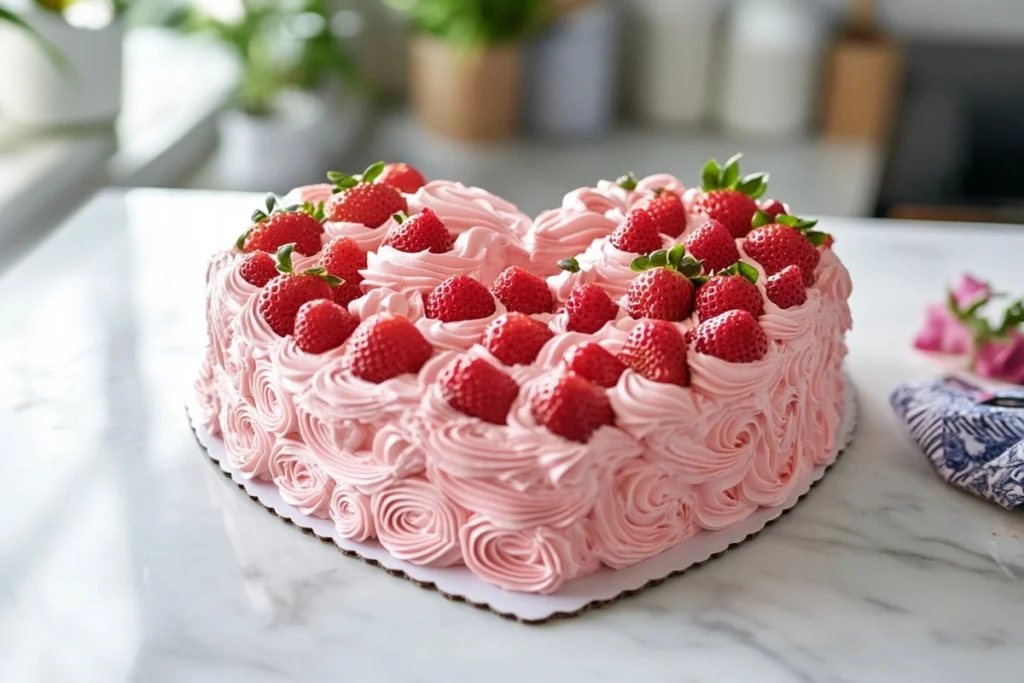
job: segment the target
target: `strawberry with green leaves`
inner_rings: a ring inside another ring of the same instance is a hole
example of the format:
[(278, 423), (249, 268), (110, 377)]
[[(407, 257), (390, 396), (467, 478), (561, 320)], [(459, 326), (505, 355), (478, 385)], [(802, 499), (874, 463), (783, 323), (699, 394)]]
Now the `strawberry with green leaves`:
[(694, 278), (699, 278), (702, 271), (701, 263), (685, 255), (686, 247), (680, 243), (669, 250), (658, 250), (650, 254), (636, 257), (631, 264), (631, 270), (641, 273), (632, 280), (627, 290), (627, 312), (635, 319), (647, 318), (677, 322), (689, 317), (693, 310)]
[(353, 240), (347, 237), (341, 236), (335, 238), (324, 247), (319, 260), (319, 265), (325, 269), (328, 274), (338, 277), (344, 283), (334, 288), (334, 301), (340, 305), (346, 306), (353, 300), (362, 296), (360, 284), (364, 279), (360, 271), (367, 268), (367, 253), (360, 248)]
[(346, 222), (363, 224), (369, 228), (376, 228), (382, 225), (394, 214), (406, 212), (408, 209), (406, 200), (399, 190), (387, 184), (375, 182), (385, 169), (385, 162), (377, 162), (369, 167), (360, 175), (350, 175), (333, 171), (328, 173), (328, 179), (335, 184), (334, 193), (326, 203), (325, 212), (328, 219), (334, 222)]
[(381, 244), (406, 253), (416, 253), (427, 251), (434, 253), (444, 253), (449, 251), (453, 248), (455, 239), (438, 216), (429, 208), (424, 208), (421, 213), (408, 217), (401, 213), (395, 215), (396, 223), (389, 228)]
[(756, 285), (759, 275), (758, 270), (749, 264), (739, 261), (727, 269), (722, 270), (709, 277), (696, 291), (695, 308), (699, 320), (703, 321), (730, 310), (746, 310), (756, 318), (764, 314), (763, 297)]
[(650, 215), (658, 231), (663, 234), (673, 238), (679, 237), (685, 230), (687, 225), (687, 214), (681, 198), (673, 192), (662, 188), (654, 189), (654, 195), (640, 204)]
[(715, 272), (729, 267), (740, 260), (740, 254), (735, 239), (722, 223), (713, 219), (707, 219), (687, 238), (686, 245), (688, 253), (702, 263), (706, 272)]
[(769, 276), (776, 274), (788, 266), (795, 265), (800, 268), (805, 286), (813, 286), (815, 279), (815, 270), (821, 258), (817, 247), (825, 244), (829, 237), (828, 233), (812, 230), (817, 225), (817, 220), (807, 220), (786, 214), (781, 214), (773, 219), (765, 213), (758, 211), (752, 220), (752, 230), (744, 240), (743, 249), (748, 256), (758, 262)]
[(295, 244), (286, 244), (277, 251), (277, 269), (280, 274), (268, 282), (261, 291), (257, 303), (259, 313), (274, 332), (283, 337), (293, 333), (297, 313), (304, 303), (320, 299), (333, 299), (332, 288), (341, 284), (341, 279), (329, 274), (321, 267), (309, 269), (298, 273), (294, 271), (291, 257)]
[(767, 189), (768, 174), (760, 173), (740, 177), (739, 162), (742, 154), (737, 154), (728, 160), (723, 167), (713, 158), (703, 168), (701, 178), (702, 192), (693, 199), (690, 208), (691, 212), (721, 222), (734, 238), (742, 238), (750, 231), (751, 221), (758, 208), (755, 200), (761, 197)]
[(280, 207), (276, 196), (272, 194), (266, 197), (265, 207), (254, 211), (251, 218), (252, 226), (236, 240), (236, 246), (240, 251), (247, 252), (263, 251), (269, 253), (275, 253), (284, 244), (294, 244), (296, 253), (306, 256), (313, 256), (321, 250), (322, 219), (322, 205), (314, 205), (310, 203), (285, 207)]

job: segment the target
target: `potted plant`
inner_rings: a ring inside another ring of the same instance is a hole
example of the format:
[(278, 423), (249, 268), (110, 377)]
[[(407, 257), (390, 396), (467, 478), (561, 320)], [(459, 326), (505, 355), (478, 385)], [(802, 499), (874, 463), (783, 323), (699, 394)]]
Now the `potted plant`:
[(208, 35), (227, 46), (237, 56), (243, 74), (232, 106), (221, 113), (218, 124), (220, 141), (217, 164), (222, 184), (237, 189), (283, 191), (295, 185), (316, 180), (322, 175), (322, 169), (335, 164), (343, 149), (353, 141), (362, 119), (364, 83), (343, 38), (332, 31), (330, 0), (300, 0), (291, 4), (267, 0), (244, 0), (240, 15), (229, 18), (214, 16), (195, 4), (172, 23), (184, 30)]
[(0, 118), (19, 126), (49, 127), (112, 122), (120, 112), (121, 100), (124, 16), (129, 0), (31, 0), (20, 14), (5, 9), (0, 19), (0, 64), (18, 66), (5, 71), (0, 82)]
[(407, 15), (414, 31), (410, 44), (410, 77), (411, 98), (420, 118), (433, 130), (445, 136), (468, 140), (492, 140), (508, 137), (515, 132), (519, 121), (523, 75), (523, 40), (545, 23), (550, 13), (548, 0), (388, 0), (391, 6)]

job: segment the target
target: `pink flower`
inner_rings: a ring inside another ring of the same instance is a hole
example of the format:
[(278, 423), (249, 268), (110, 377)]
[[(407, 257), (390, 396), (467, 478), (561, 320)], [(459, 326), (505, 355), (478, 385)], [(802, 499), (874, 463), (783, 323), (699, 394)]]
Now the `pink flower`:
[(915, 338), (913, 344), (915, 348), (924, 351), (957, 354), (964, 354), (970, 350), (972, 345), (972, 335), (966, 326), (950, 312), (945, 304), (930, 304), (926, 310), (924, 325)]
[(1024, 332), (1011, 331), (1006, 339), (994, 339), (982, 343), (978, 350), (975, 362), (974, 369), (979, 375), (1006, 382), (1024, 385)]
[(972, 304), (991, 295), (991, 291), (989, 283), (978, 279), (968, 274), (963, 274), (960, 280), (952, 293), (957, 305), (961, 309), (966, 309)]

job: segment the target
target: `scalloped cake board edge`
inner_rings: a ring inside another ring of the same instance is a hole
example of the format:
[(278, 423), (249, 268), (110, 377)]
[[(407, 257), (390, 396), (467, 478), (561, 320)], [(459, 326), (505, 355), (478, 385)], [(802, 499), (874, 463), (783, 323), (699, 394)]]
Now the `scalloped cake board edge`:
[(197, 418), (200, 412), (192, 391), (187, 394), (186, 409), (194, 436), (211, 461), (250, 498), (276, 517), (325, 543), (332, 544), (346, 556), (355, 557), (453, 601), (465, 603), (507, 619), (527, 624), (540, 624), (555, 619), (572, 617), (639, 593), (693, 568), (698, 567), (755, 537), (766, 527), (794, 508), (825, 475), (851, 443), (857, 420), (857, 395), (848, 377), (845, 384), (847, 410), (835, 441), (838, 447), (827, 464), (813, 468), (782, 505), (770, 508), (759, 508), (740, 523), (719, 531), (701, 531), (672, 548), (628, 568), (617, 570), (603, 568), (587, 576), (568, 581), (552, 595), (541, 595), (506, 591), (479, 579), (463, 566), (443, 568), (417, 566), (394, 558), (378, 542), (356, 542), (339, 536), (331, 520), (310, 517), (283, 501), (276, 486), (271, 483), (244, 479), (229, 462), (221, 439), (211, 435)]

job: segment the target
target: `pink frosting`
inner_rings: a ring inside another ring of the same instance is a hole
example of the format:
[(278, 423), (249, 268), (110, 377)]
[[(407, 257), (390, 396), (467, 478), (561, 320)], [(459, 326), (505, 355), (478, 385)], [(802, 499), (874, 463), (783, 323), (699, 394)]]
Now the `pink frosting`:
[(693, 534), (699, 529), (693, 509), (691, 489), (673, 477), (669, 471), (644, 457), (630, 459), (622, 464), (603, 485), (591, 517), (596, 541), (597, 555), (604, 564), (617, 569), (632, 565), (667, 549)]
[(495, 301), (496, 310), (493, 314), (484, 318), (463, 321), (445, 322), (435, 319), (423, 317), (416, 320), (416, 326), (426, 339), (436, 348), (444, 350), (465, 350), (480, 342), (487, 327), (494, 320), (507, 312), (505, 307), (499, 302)]
[(852, 284), (848, 271), (835, 254), (832, 249), (820, 249), (821, 256), (817, 270), (815, 286), (827, 300), (838, 308), (839, 318), (842, 332), (846, 332), (852, 329), (852, 319), (849, 307), (848, 300), (852, 292)]
[(371, 316), (386, 312), (415, 321), (424, 315), (422, 294), (418, 291), (406, 292), (397, 292), (393, 290), (384, 288), (377, 288), (369, 291), (365, 294), (349, 303), (348, 311), (361, 320), (365, 320)]
[(296, 439), (285, 438), (275, 441), (269, 461), (269, 469), (273, 482), (278, 486), (282, 499), (286, 502), (297, 507), (304, 514), (324, 518), (328, 517), (328, 511), (335, 483), (316, 463), (304, 443)]
[(586, 552), (586, 548), (575, 548), (573, 544), (586, 543), (582, 535), (542, 526), (515, 531), (499, 528), (483, 516), (475, 515), (459, 530), (465, 565), (478, 576), (507, 590), (548, 594), (558, 589), (566, 578), (576, 574), (577, 564), (576, 558)]
[(262, 426), (273, 435), (283, 437), (297, 430), (297, 424), (292, 392), (286, 390), (278, 367), (268, 358), (261, 358), (255, 362), (254, 368), (249, 378), (249, 394), (252, 398), (257, 418)]
[(320, 354), (310, 354), (299, 348), (295, 341), (294, 337), (289, 336), (282, 340), (272, 348), (267, 363), (277, 370), (279, 377), (280, 383), (288, 397), (289, 402), (293, 403), (295, 394), (299, 393), (309, 382), (313, 375), (321, 368), (329, 364), (338, 362), (343, 353), (344, 345)]
[(618, 221), (607, 217), (602, 213), (574, 208), (563, 208), (544, 212), (535, 220), (525, 238), (526, 245), (531, 253), (531, 271), (545, 277), (559, 273), (558, 261), (565, 258), (577, 256), (587, 250), (594, 241), (608, 236), (618, 226)]
[(390, 229), (397, 224), (393, 217), (389, 219), (376, 228), (371, 228), (360, 223), (331, 221), (325, 221), (324, 226), (325, 240), (330, 240), (339, 237), (346, 237), (352, 240), (361, 249), (365, 251), (374, 251), (378, 249)]
[(221, 436), (221, 430), (219, 418), (221, 411), (221, 397), (216, 382), (216, 369), (211, 345), (208, 350), (200, 369), (199, 375), (194, 384), (195, 397), (198, 403), (204, 428), (213, 436)]
[(334, 189), (334, 185), (327, 183), (321, 183), (298, 187), (290, 191), (283, 199), (282, 204), (285, 206), (298, 203), (310, 202), (315, 204), (329, 200), (333, 193)]
[(460, 234), (475, 227), (482, 227), (510, 238), (517, 244), (531, 224), (530, 218), (518, 210), (515, 205), (500, 197), (480, 188), (466, 186), (458, 182), (435, 180), (429, 182), (408, 199), (410, 214), (420, 213), (424, 208), (432, 209), (452, 233)]
[(418, 291), (426, 294), (447, 278), (457, 275), (469, 275), (483, 283), (489, 285), (503, 268), (504, 252), (496, 234), (484, 228), (472, 228), (457, 238), (453, 249), (449, 252), (438, 254), (427, 251), (415, 253), (406, 253), (385, 245), (375, 253), (369, 253), (367, 268), (360, 272), (364, 275), (363, 290), (382, 287), (401, 292)]
[(230, 462), (246, 479), (270, 479), (270, 469), (269, 464), (273, 442), (271, 435), (259, 424), (253, 406), (244, 400), (240, 399), (232, 402), (225, 402), (223, 408), (225, 415), (222, 420), (224, 428), (224, 447)]
[[(625, 295), (629, 285), (638, 273), (631, 270), (630, 265), (637, 255), (620, 250), (607, 239), (596, 240), (578, 259), (581, 267), (579, 272), (573, 273), (563, 272), (549, 279), (549, 285), (562, 301), (574, 287), (594, 281), (603, 288), (613, 300), (618, 300)], [(672, 246), (673, 240), (662, 234), (663, 246), (668, 249)]]
[(463, 559), (458, 530), (467, 522), (468, 514), (444, 496), (439, 490), (424, 479), (417, 477), (412, 477), (397, 482), (371, 497), (371, 507), (379, 541), (397, 559), (420, 565), (444, 567), (458, 563)]
[(756, 505), (744, 499), (741, 490), (741, 485), (737, 484), (727, 488), (712, 483), (697, 485), (693, 490), (693, 508), (699, 524), (702, 528), (712, 531), (724, 529), (745, 519), (756, 509)]
[(362, 542), (376, 537), (375, 522), (369, 496), (362, 493), (339, 486), (335, 486), (331, 496), (328, 511), (337, 531), (341, 537)]

